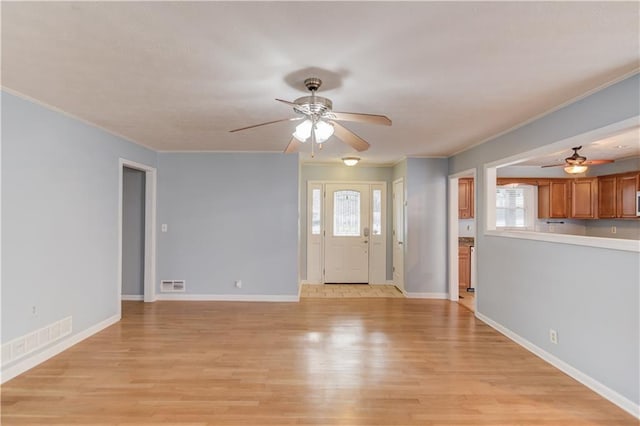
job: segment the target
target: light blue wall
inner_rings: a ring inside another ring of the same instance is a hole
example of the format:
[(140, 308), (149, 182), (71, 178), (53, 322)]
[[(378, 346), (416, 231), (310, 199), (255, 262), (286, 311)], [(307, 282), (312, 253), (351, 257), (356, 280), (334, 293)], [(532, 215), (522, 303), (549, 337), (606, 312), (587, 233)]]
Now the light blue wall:
[[(279, 295), (298, 295), (298, 155), (272, 154), (172, 153), (159, 153), (158, 198), (157, 279), (186, 279), (187, 293), (196, 294)], [(242, 289), (234, 288), (234, 280), (243, 280)], [(159, 232), (161, 224), (168, 224), (168, 233)]]
[(122, 295), (144, 295), (144, 256), (145, 234), (145, 172), (125, 167), (123, 171), (123, 190), (122, 225), (123, 229), (122, 234)]
[(343, 164), (330, 165), (324, 164), (304, 164), (301, 168), (300, 199), (300, 217), (301, 223), (300, 246), (301, 257), (300, 260), (301, 279), (306, 279), (306, 272), (307, 260), (306, 256), (307, 242), (307, 181), (380, 181), (387, 182), (387, 245), (386, 256), (387, 258), (386, 273), (388, 281), (392, 279), (392, 237), (391, 239), (392, 225), (391, 219), (392, 211), (392, 187), (391, 187), (393, 172), (392, 167), (368, 167), (361, 164), (351, 167), (344, 166)]
[[(476, 243), (478, 263), (477, 307), (479, 312), (547, 351), (617, 392), (636, 404), (640, 404), (640, 308), (639, 303), (640, 257), (637, 253), (557, 243), (513, 239), (484, 235), (485, 213), (483, 164), (555, 142), (640, 115), (640, 77), (635, 75), (509, 133), (450, 158), (449, 169), (451, 174), (471, 168), (477, 168), (479, 185), (477, 198), (478, 232)], [(551, 346), (548, 336), (550, 327), (559, 331), (560, 344)]]
[(406, 163), (406, 177), (405, 181), (406, 203), (406, 220), (405, 253), (404, 257), (405, 269), (404, 279), (405, 283), (405, 290), (409, 293), (447, 293), (447, 190), (448, 160), (433, 158), (407, 158)]
[[(2, 91), (2, 343), (69, 316), (73, 316), (73, 335), (117, 314), (119, 301), (118, 274), (118, 223), (119, 157), (156, 167), (156, 153), (68, 117)], [(36, 306), (36, 315), (32, 314), (32, 306)]]

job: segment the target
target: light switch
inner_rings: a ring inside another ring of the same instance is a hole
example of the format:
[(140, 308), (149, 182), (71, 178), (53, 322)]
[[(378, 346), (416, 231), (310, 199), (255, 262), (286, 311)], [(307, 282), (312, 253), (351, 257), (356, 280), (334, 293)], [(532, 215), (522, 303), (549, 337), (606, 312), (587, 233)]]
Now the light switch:
[(168, 228), (168, 225), (166, 224), (162, 224), (161, 227), (161, 232), (167, 232)]

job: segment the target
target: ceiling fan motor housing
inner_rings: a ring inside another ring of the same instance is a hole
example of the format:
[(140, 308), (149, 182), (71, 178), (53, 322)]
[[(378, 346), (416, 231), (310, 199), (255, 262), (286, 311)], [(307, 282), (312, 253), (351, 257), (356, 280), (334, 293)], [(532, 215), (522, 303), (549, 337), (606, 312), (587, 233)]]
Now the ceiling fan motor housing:
[(297, 105), (292, 108), (297, 112), (301, 114), (308, 115), (314, 115), (321, 116), (326, 113), (332, 110), (332, 102), (330, 99), (318, 96), (305, 96), (297, 99), (293, 102)]

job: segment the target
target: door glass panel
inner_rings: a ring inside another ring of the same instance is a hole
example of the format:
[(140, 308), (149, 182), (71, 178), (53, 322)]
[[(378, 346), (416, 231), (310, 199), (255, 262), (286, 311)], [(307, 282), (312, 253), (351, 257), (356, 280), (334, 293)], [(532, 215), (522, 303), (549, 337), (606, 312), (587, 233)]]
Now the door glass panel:
[(372, 222), (372, 235), (381, 235), (382, 222), (381, 221), (381, 193), (382, 191), (378, 189), (374, 189), (373, 192), (372, 215), (373, 213)]
[(319, 189), (312, 189), (312, 206), (311, 231), (312, 235), (319, 235), (321, 227), (321, 218), (320, 214), (321, 210), (321, 196), (320, 198), (321, 190)]
[(334, 211), (333, 236), (360, 236), (360, 193), (356, 191), (338, 191), (334, 192)]

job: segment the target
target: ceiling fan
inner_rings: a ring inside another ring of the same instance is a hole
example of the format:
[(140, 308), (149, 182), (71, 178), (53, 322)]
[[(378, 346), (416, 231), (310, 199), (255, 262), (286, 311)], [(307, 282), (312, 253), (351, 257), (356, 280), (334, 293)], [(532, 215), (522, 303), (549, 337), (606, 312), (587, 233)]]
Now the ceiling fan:
[(586, 171), (589, 165), (596, 165), (610, 163), (614, 162), (614, 160), (589, 160), (584, 156), (581, 155), (577, 152), (583, 147), (581, 146), (572, 148), (574, 152), (570, 157), (565, 157), (565, 163), (557, 164), (545, 165), (541, 166), (544, 168), (549, 167), (555, 167), (564, 166), (564, 171), (570, 174), (575, 174), (582, 173)]
[(302, 121), (296, 128), (289, 143), (283, 152), (288, 153), (295, 152), (301, 143), (311, 141), (311, 156), (314, 157), (314, 147), (317, 143), (319, 149), (322, 149), (322, 144), (334, 135), (357, 151), (365, 151), (370, 147), (369, 143), (339, 123), (339, 121), (348, 121), (386, 125), (390, 126), (392, 122), (388, 117), (381, 115), (332, 111), (333, 105), (330, 99), (315, 95), (322, 82), (319, 78), (313, 77), (305, 79), (304, 84), (312, 95), (298, 98), (291, 102), (277, 98), (276, 101), (289, 105), (297, 115), (296, 117), (281, 119), (235, 129), (229, 132), (235, 132), (285, 121)]

